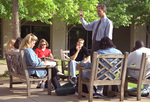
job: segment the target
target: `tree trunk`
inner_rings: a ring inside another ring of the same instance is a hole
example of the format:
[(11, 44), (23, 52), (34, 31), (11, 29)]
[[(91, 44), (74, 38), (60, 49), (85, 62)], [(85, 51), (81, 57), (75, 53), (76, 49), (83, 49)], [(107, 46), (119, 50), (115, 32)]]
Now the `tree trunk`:
[(148, 24), (146, 27), (146, 47), (148, 47), (149, 49), (150, 45), (150, 26)]
[(20, 29), (19, 24), (19, 13), (18, 0), (12, 0), (13, 4), (12, 8), (12, 12), (13, 26), (12, 24), (13, 28), (13, 32), (12, 30), (13, 38), (15, 39), (19, 37), (20, 37), (20, 32), (19, 27)]

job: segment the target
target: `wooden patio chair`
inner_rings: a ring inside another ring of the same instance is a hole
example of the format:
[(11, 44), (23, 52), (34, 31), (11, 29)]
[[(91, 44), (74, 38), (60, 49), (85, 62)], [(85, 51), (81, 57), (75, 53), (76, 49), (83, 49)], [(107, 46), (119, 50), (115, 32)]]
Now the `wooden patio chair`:
[[(7, 62), (8, 72), (9, 70), (10, 82), (10, 88), (12, 88), (14, 83), (15, 84), (17, 83), (13, 81), (13, 77), (17, 77), (17, 78), (25, 80), (25, 81), (27, 84), (27, 94), (28, 96), (32, 93), (30, 92), (37, 91), (42, 91), (46, 89), (40, 88), (31, 88), (32, 81), (33, 82), (44, 80), (48, 80), (48, 89), (47, 87), (48, 94), (51, 94), (51, 68), (54, 66), (41, 66), (37, 67), (27, 66), (26, 63), (23, 49), (22, 51), (18, 52), (14, 52), (14, 51), (7, 52), (5, 53), (5, 57)], [(28, 73), (28, 69), (27, 71), (28, 68), (47, 68), (48, 72), (47, 76), (43, 78), (38, 78), (30, 77)]]
[(62, 73), (64, 74), (65, 69), (67, 72), (68, 70), (68, 75), (69, 77), (67, 78), (70, 78), (70, 57), (67, 55), (71, 52), (68, 50), (62, 50), (61, 48), (60, 53), (61, 57), (61, 61)]
[[(146, 53), (143, 53), (142, 55), (141, 64), (140, 68), (136, 68), (130, 67), (127, 68), (127, 72), (130, 70), (139, 71), (139, 78), (138, 79), (134, 79), (134, 78), (128, 76), (128, 74), (126, 77), (125, 90), (126, 96), (129, 92), (129, 94), (136, 95), (137, 96), (137, 100), (141, 100), (141, 85), (146, 84), (150, 84), (150, 73), (147, 72), (150, 72), (150, 61), (147, 60), (150, 60), (150, 55), (146, 55)], [(136, 92), (132, 92), (128, 90), (128, 83), (132, 83), (137, 84), (137, 91)]]
[[(99, 54), (98, 56), (97, 52), (94, 52), (93, 55), (93, 60), (92, 67), (91, 69), (87, 69), (83, 67), (79, 68), (79, 79), (78, 94), (78, 98), (81, 98), (82, 96), (82, 95), (87, 97), (88, 98), (88, 102), (92, 102), (93, 100), (93, 85), (108, 85), (108, 96), (110, 96), (110, 94), (115, 94), (120, 96), (120, 101), (123, 101), (124, 99), (124, 86), (126, 74), (127, 62), (127, 58), (128, 54), (126, 51), (125, 55), (117, 54)], [(91, 71), (90, 80), (86, 79), (82, 77), (83, 73), (83, 70), (86, 70)], [(114, 92), (110, 90), (111, 86), (109, 85), (120, 85), (120, 92)], [(82, 84), (90, 85), (89, 86), (89, 93), (86, 93), (82, 92)], [(109, 73), (110, 74), (114, 76), (114, 78), (110, 77)], [(102, 78), (103, 76), (103, 79), (101, 80), (98, 79)], [(105, 71), (102, 73), (100, 72)]]

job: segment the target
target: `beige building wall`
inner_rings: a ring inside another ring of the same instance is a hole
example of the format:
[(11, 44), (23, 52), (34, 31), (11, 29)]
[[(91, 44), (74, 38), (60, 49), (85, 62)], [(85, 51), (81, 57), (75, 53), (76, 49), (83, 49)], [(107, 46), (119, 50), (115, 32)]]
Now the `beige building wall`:
[(59, 24), (57, 21), (53, 21), (52, 25), (50, 27), (50, 35), (51, 33), (50, 37), (50, 39), (51, 37), (50, 42), (52, 46), (51, 47), (52, 53), (55, 58), (60, 58), (60, 49), (66, 50), (67, 48), (68, 37), (66, 23), (60, 22)]
[[(67, 49), (68, 41), (68, 35), (67, 30), (66, 23), (61, 22), (61, 23), (56, 22), (58, 21), (53, 21), (53, 23), (50, 27), (50, 38), (51, 50), (55, 58), (60, 58), (60, 49), (66, 50)], [(4, 57), (4, 53), (5, 47), (7, 43), (7, 41), (13, 38), (12, 31), (12, 21), (8, 20), (6, 20), (2, 19), (1, 22), (1, 38), (2, 42), (1, 40), (2, 44), (2, 57)]]
[(133, 23), (130, 27), (130, 32), (131, 30), (130, 35), (130, 48), (132, 51), (132, 47), (133, 48), (136, 41), (137, 40), (143, 40), (145, 45), (146, 45), (146, 26), (145, 25), (141, 26), (135, 26)]
[(1, 40), (2, 44), (2, 56), (3, 58), (5, 53), (4, 50), (5, 52), (5, 47), (7, 43), (7, 41), (13, 38), (12, 31), (12, 21), (8, 20), (1, 19), (1, 38), (2, 42)]
[[(127, 28), (119, 28), (118, 30), (114, 30), (114, 37), (113, 39), (116, 46), (117, 44), (117, 48), (118, 48), (124, 52), (125, 51), (131, 51), (133, 47), (136, 40), (143, 40), (146, 45), (146, 26), (139, 26), (137, 27), (133, 25), (131, 25), (129, 29)], [(58, 23), (57, 21), (53, 21), (53, 23), (50, 27), (50, 39), (51, 49), (53, 54), (55, 58), (60, 58), (60, 49), (66, 50), (67, 48), (68, 50), (68, 29), (66, 25), (66, 23), (62, 22)], [(4, 51), (7, 41), (13, 38), (12, 31), (12, 21), (8, 20), (1, 19), (1, 33), (2, 51), (2, 57), (4, 57)]]

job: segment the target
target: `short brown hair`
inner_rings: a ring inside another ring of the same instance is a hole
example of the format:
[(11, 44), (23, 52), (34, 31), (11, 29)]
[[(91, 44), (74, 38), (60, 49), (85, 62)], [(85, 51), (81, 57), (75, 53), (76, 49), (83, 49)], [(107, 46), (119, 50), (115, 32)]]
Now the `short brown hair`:
[(48, 43), (45, 39), (41, 39), (39, 43), (38, 48), (41, 49), (42, 48), (41, 43), (44, 42), (46, 43), (46, 47), (50, 46), (49, 45)]
[(100, 4), (95, 8), (101, 7), (102, 10), (106, 12), (106, 6), (104, 4)]

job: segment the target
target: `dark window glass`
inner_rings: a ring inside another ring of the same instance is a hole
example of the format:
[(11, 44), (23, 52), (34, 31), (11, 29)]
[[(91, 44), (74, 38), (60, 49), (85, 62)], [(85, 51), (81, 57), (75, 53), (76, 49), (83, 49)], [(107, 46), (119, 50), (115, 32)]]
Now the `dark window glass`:
[(77, 42), (79, 38), (81, 38), (85, 40), (84, 45), (84, 46), (90, 50), (91, 49), (92, 39), (92, 32), (87, 31), (83, 28), (72, 28), (69, 33), (68, 36), (68, 49), (69, 49), (76, 45)]
[[(34, 49), (37, 48), (38, 45), (40, 40), (43, 38), (49, 43), (50, 46), (50, 26), (35, 26), (25, 25), (21, 27), (21, 37), (24, 38), (27, 34), (32, 33), (38, 37), (38, 41), (35, 46)], [(51, 46), (47, 47), (50, 48), (50, 47)]]

